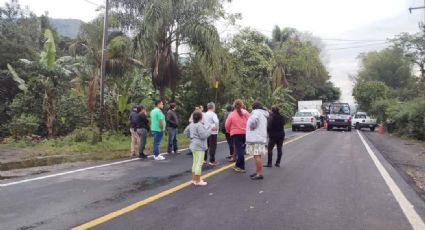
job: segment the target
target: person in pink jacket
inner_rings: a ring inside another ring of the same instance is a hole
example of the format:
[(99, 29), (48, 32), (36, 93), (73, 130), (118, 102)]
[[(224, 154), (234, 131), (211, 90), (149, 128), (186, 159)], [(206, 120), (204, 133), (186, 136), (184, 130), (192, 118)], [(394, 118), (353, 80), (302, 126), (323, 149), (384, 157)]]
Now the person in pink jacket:
[(234, 168), (235, 172), (241, 172), (241, 173), (245, 172), (245, 150), (246, 132), (246, 128), (247, 122), (249, 118), (249, 112), (245, 110), (243, 102), (238, 98), (234, 103), (234, 110), (229, 115), (226, 121), (225, 126), (227, 132), (230, 133), (231, 138), (236, 150), (237, 158), (236, 164)]

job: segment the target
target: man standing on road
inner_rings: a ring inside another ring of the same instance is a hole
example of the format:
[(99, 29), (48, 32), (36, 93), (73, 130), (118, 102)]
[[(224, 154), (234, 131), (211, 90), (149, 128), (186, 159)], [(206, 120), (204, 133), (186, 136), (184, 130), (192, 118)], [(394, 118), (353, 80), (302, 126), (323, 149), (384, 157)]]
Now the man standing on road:
[(159, 155), (160, 153), (159, 147), (161, 143), (163, 137), (163, 133), (165, 129), (165, 117), (162, 111), (164, 104), (162, 100), (158, 100), (156, 101), (155, 102), (155, 108), (151, 111), (150, 115), (151, 119), (151, 129), (153, 136), (154, 140), (153, 145), (153, 149), (154, 159), (157, 160), (162, 160), (166, 159), (163, 156)]
[(169, 136), (168, 137), (168, 147), (167, 151), (170, 155), (174, 149), (174, 154), (177, 154), (178, 148), (177, 141), (177, 137), (179, 121), (176, 111), (176, 103), (170, 103), (170, 108), (167, 113), (167, 128)]
[(141, 106), (138, 108), (139, 112), (137, 122), (137, 135), (138, 133), (140, 143), (139, 148), (139, 158), (144, 159), (148, 158), (147, 157), (144, 152), (147, 138), (149, 127), (149, 121), (146, 116), (146, 111), (143, 106)]
[[(219, 120), (217, 115), (215, 112), (215, 103), (211, 102), (207, 104), (207, 108), (208, 110), (205, 114), (204, 120), (204, 124), (207, 129), (211, 129), (211, 136), (208, 137), (208, 150), (210, 158), (208, 164), (214, 166), (218, 165), (220, 163), (215, 160), (215, 156), (217, 144), (217, 140), (219, 124)], [(205, 161), (207, 161), (207, 155), (205, 155)]]
[(132, 157), (136, 156), (136, 148), (139, 141), (138, 135), (137, 132), (137, 122), (138, 112), (138, 108), (136, 105), (132, 110), (129, 116), (130, 129), (131, 135), (131, 146), (130, 157)]

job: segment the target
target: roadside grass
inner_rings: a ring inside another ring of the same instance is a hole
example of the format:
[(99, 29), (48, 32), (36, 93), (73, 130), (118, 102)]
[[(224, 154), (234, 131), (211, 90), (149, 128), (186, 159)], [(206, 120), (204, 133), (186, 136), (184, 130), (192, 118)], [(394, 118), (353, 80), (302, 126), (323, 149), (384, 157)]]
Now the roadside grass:
[(391, 133), (387, 135), (394, 136), (395, 136), (405, 141), (409, 141), (422, 146), (423, 147), (425, 147), (425, 141), (418, 140), (414, 138), (409, 137), (401, 135), (397, 133)]
[[(103, 141), (94, 144), (87, 142), (76, 142), (66, 138), (48, 139), (40, 141), (34, 141), (22, 140), (7, 144), (2, 144), (1, 147), (10, 148), (21, 148), (26, 150), (31, 153), (21, 160), (30, 160), (53, 157), (60, 158), (60, 160), (52, 161), (52, 164), (59, 163), (96, 160), (110, 160), (130, 157), (130, 136), (119, 134), (103, 135)], [(191, 140), (182, 134), (178, 134), (177, 140), (178, 138), (179, 149), (186, 148), (188, 147)], [(149, 135), (146, 143), (145, 153), (149, 155), (152, 154), (153, 143), (153, 139), (152, 135)], [(168, 136), (165, 132), (160, 148), (161, 152), (167, 152)], [(224, 134), (220, 134), (218, 140), (219, 141), (225, 140)], [(42, 163), (46, 165), (50, 163)]]

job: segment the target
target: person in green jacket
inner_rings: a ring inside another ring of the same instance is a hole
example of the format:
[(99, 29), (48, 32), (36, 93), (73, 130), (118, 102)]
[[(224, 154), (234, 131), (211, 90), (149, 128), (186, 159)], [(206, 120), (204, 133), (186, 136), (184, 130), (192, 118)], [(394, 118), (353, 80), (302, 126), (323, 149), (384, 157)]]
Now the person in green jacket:
[(162, 156), (158, 154), (160, 154), (159, 146), (160, 146), (165, 128), (165, 116), (162, 111), (164, 104), (162, 100), (159, 100), (155, 101), (155, 108), (150, 112), (151, 122), (151, 129), (153, 136), (154, 140), (153, 145), (153, 149), (154, 159), (157, 160), (162, 160), (166, 159)]

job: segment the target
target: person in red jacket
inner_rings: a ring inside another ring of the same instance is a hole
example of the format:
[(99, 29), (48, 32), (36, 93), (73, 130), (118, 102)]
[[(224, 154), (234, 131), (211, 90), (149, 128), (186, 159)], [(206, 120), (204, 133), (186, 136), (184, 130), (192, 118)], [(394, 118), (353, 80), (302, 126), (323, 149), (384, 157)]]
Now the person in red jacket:
[(234, 111), (230, 113), (226, 121), (225, 126), (226, 130), (230, 135), (232, 139), (233, 144), (234, 144), (237, 156), (237, 160), (234, 169), (237, 172), (241, 172), (241, 173), (245, 172), (245, 152), (246, 130), (246, 125), (249, 118), (249, 112), (244, 109), (245, 107), (243, 103), (240, 99), (236, 99), (233, 106), (234, 107)]

